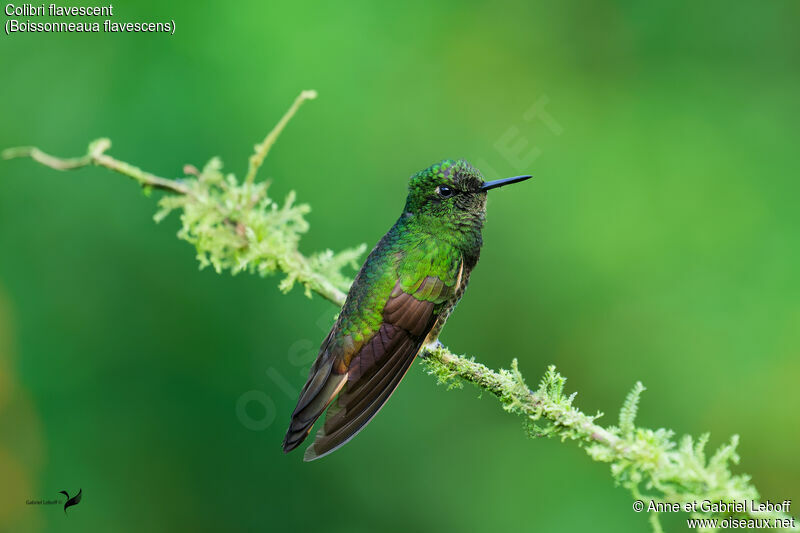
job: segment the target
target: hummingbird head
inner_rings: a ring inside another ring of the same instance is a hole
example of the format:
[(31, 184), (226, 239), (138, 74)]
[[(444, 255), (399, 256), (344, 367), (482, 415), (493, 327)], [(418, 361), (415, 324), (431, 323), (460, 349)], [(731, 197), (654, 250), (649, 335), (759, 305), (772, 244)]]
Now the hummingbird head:
[(508, 184), (526, 180), (532, 176), (522, 176), (486, 182), (479, 170), (463, 160), (444, 160), (417, 173), (411, 177), (405, 209), (405, 214), (445, 222), (451, 221), (460, 225), (472, 221), (481, 225), (485, 214), (486, 194), (488, 190)]

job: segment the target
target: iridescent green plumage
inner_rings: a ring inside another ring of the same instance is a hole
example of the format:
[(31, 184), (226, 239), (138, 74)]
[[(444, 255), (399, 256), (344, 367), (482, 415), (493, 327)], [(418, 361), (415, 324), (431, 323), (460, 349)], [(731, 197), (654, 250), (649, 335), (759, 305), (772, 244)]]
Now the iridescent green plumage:
[(466, 288), (471, 270), (478, 260), (482, 243), (481, 230), (484, 221), (486, 190), (499, 183), (485, 184), (479, 171), (464, 161), (445, 160), (412, 176), (405, 208), (395, 224), (372, 250), (353, 283), (339, 317), (322, 345), (297, 404), (283, 446), (287, 452), (298, 446), (307, 436), (316, 420), (336, 397), (336, 402), (329, 408), (325, 423), (305, 455), (305, 460), (312, 460), (330, 453), (348, 441), (366, 425), (388, 399), (423, 345), (435, 341), (448, 316)]

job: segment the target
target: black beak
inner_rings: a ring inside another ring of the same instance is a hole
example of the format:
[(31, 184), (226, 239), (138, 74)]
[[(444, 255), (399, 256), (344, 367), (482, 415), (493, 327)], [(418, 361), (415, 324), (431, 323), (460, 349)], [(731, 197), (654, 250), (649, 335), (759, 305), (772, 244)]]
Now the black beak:
[(500, 179), (484, 183), (480, 190), (483, 192), (510, 184), (521, 182), (531, 178), (533, 176), (527, 175), (512, 177), (508, 178)]

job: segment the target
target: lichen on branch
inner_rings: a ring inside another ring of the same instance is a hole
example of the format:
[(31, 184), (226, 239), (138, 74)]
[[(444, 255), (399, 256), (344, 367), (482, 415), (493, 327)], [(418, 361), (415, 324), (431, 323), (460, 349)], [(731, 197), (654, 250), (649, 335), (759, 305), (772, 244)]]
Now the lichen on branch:
[[(424, 360), (429, 373), (437, 377), (440, 383), (452, 384), (457, 378), (468, 382), (498, 397), (505, 410), (523, 417), (531, 437), (556, 437), (577, 442), (595, 461), (610, 463), (612, 475), (616, 482), (629, 489), (634, 497), (647, 502), (684, 504), (706, 500), (731, 502), (758, 501), (759, 496), (748, 475), (732, 473), (731, 466), (739, 463), (737, 451), (738, 436), (734, 436), (708, 458), (704, 452), (710, 434), (704, 434), (696, 440), (688, 435), (676, 442), (672, 430), (643, 428), (635, 425), (635, 417), (640, 396), (645, 388), (638, 381), (627, 397), (620, 412), (620, 426), (603, 427), (595, 422), (603, 414), (587, 415), (573, 405), (576, 393), (565, 394), (566, 379), (551, 365), (536, 390), (529, 390), (514, 358), (510, 370), (495, 371), (471, 359), (455, 355), (442, 346), (429, 351)], [(744, 516), (752, 518), (788, 518), (786, 514), (771, 512), (748, 512)], [(721, 518), (725, 515), (697, 511), (690, 514), (697, 518)], [(649, 514), (654, 530), (661, 531), (657, 513)]]
[(247, 178), (240, 182), (234, 174), (223, 174), (221, 161), (214, 156), (199, 172), (193, 165), (185, 165), (183, 178), (171, 179), (160, 177), (107, 155), (112, 143), (106, 138), (91, 142), (85, 156), (63, 159), (48, 154), (35, 147), (10, 148), (1, 152), (4, 159), (27, 157), (56, 170), (72, 170), (92, 165), (104, 167), (134, 179), (149, 193), (153, 188), (170, 192), (158, 200), (159, 209), (154, 218), (158, 222), (174, 211), (179, 212), (181, 224), (177, 237), (194, 245), (201, 268), (211, 266), (219, 273), (226, 269), (234, 274), (244, 271), (266, 275), (279, 272), (285, 275), (279, 286), (286, 293), (298, 282), (310, 297), (312, 290), (340, 306), (353, 278), (344, 270), (358, 268), (358, 260), (366, 248), (362, 245), (335, 253), (330, 249), (304, 256), (299, 250), (300, 237), (310, 229), (305, 217), (310, 211), (310, 205), (296, 203), (296, 195), (292, 190), (281, 204), (268, 196), (269, 181), (256, 182), (256, 175), (270, 148), (302, 103), (316, 97), (315, 91), (303, 91), (283, 117), (263, 141), (255, 146), (255, 154), (250, 157)]
[(220, 159), (214, 158), (199, 172), (190, 167), (185, 169), (191, 176), (183, 182), (187, 189), (187, 194), (167, 195), (158, 200), (160, 209), (155, 216), (156, 222), (161, 220), (174, 211), (179, 211), (182, 226), (178, 233), (178, 237), (194, 245), (201, 268), (211, 265), (219, 274), (226, 269), (234, 274), (244, 271), (266, 275), (278, 272), (286, 274), (279, 287), (286, 293), (296, 282), (303, 285), (308, 295), (314, 290), (336, 303), (342, 301), (352, 279), (342, 270), (359, 268), (357, 261), (364, 251), (363, 245), (336, 253), (329, 250), (306, 256), (299, 251), (300, 238), (310, 227), (304, 216), (311, 210), (307, 204), (297, 204), (294, 191), (290, 192), (281, 204), (268, 197), (269, 182), (239, 182), (233, 174), (223, 175)]
[[(105, 154), (112, 144), (105, 138), (93, 142), (84, 156), (67, 159), (55, 157), (34, 147), (11, 148), (1, 152), (4, 159), (27, 157), (56, 170), (72, 170), (92, 165), (105, 167), (136, 180), (145, 190), (158, 189), (167, 193), (158, 200), (159, 209), (154, 218), (157, 222), (178, 211), (182, 225), (177, 236), (195, 246), (201, 267), (211, 266), (218, 272), (284, 273), (280, 288), (286, 293), (298, 282), (309, 296), (314, 292), (341, 307), (360, 256), (365, 252), (364, 244), (335, 254), (331, 249), (305, 256), (299, 249), (300, 237), (310, 229), (305, 217), (311, 209), (307, 204), (297, 204), (293, 190), (281, 204), (268, 196), (269, 182), (257, 181), (257, 173), (273, 144), (304, 101), (317, 97), (315, 91), (303, 91), (265, 139), (255, 146), (244, 181), (231, 174), (223, 174), (220, 159), (212, 158), (200, 171), (190, 165), (184, 166), (184, 177), (175, 180), (159, 177)], [(731, 467), (739, 462), (736, 434), (708, 458), (704, 451), (710, 435), (706, 434), (696, 439), (686, 436), (676, 442), (672, 430), (636, 427), (635, 419), (643, 386), (638, 382), (622, 404), (618, 426), (603, 427), (596, 422), (601, 414), (587, 415), (573, 405), (576, 393), (565, 395), (566, 379), (550, 366), (536, 390), (529, 389), (514, 359), (510, 370), (495, 371), (468, 357), (456, 355), (441, 345), (423, 350), (423, 361), (428, 373), (437, 377), (439, 382), (458, 387), (464, 380), (497, 397), (505, 410), (523, 418), (530, 437), (554, 437), (577, 442), (593, 460), (609, 463), (614, 480), (632, 492), (634, 498), (647, 501), (679, 503), (708, 500), (724, 502), (758, 500), (758, 493), (747, 475), (733, 473)], [(783, 513), (748, 511), (739, 516), (749, 518), (791, 518)], [(692, 512), (697, 518), (724, 518), (726, 513)], [(657, 513), (648, 513), (653, 530), (661, 532)]]

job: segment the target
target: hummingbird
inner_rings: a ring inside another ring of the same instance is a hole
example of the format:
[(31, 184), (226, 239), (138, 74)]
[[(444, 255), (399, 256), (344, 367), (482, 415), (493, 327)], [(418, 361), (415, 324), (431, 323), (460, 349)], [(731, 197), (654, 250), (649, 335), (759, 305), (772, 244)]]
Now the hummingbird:
[(402, 214), (369, 254), (350, 288), (343, 307), (330, 332), (324, 340), (294, 409), (283, 444), (286, 453), (298, 447), (307, 437), (318, 418), (327, 410), (324, 424), (305, 453), (304, 460), (311, 461), (328, 455), (348, 442), (368, 424), (390, 397), (423, 347), (434, 346), (447, 319), (465, 292), (472, 271), (479, 259), (488, 190), (530, 179), (527, 175), (485, 182), (481, 172), (464, 160), (443, 160), (415, 174), (410, 178), (408, 194)]

